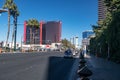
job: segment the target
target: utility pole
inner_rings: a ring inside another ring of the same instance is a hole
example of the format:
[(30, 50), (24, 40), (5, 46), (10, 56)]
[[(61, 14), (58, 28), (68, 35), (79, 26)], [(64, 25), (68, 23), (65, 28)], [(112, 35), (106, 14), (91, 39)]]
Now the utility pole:
[(22, 51), (22, 35), (21, 37), (21, 53)]

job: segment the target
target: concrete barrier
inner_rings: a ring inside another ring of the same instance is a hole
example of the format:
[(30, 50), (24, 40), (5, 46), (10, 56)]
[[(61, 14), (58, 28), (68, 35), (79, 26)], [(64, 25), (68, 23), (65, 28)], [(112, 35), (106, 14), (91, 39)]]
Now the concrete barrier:
[(76, 80), (77, 76), (77, 71), (79, 67), (78, 68), (79, 62), (79, 58), (76, 58), (76, 59), (73, 65), (69, 75), (69, 79), (67, 80)]

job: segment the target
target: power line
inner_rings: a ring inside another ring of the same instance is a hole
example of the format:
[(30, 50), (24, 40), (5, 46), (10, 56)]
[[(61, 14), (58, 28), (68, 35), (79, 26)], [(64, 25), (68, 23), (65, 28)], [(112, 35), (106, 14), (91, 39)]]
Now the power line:
[[(16, 25), (25, 25), (23, 23), (19, 23)], [(0, 24), (0, 25), (4, 25), (7, 26), (9, 24)], [(13, 25), (15, 24), (11, 24), (9, 25)]]

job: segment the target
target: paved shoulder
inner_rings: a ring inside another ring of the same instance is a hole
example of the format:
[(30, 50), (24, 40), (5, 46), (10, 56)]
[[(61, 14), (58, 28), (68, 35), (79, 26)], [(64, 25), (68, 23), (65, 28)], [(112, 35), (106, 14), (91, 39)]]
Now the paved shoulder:
[(120, 64), (117, 64), (113, 62), (109, 61), (105, 59), (99, 58), (92, 55), (86, 55), (87, 64), (90, 70), (91, 69), (93, 72), (93, 74), (90, 78), (93, 80), (120, 80)]

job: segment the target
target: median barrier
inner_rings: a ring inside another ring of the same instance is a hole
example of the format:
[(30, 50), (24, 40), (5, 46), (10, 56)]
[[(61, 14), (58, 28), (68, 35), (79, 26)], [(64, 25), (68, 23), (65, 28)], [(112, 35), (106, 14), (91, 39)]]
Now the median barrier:
[(86, 62), (84, 56), (83, 57), (82, 52), (80, 55), (79, 68), (77, 72), (77, 73), (80, 78), (80, 80), (89, 80), (91, 79), (87, 78), (93, 74), (91, 70), (88, 69), (86, 63), (85, 65)]

